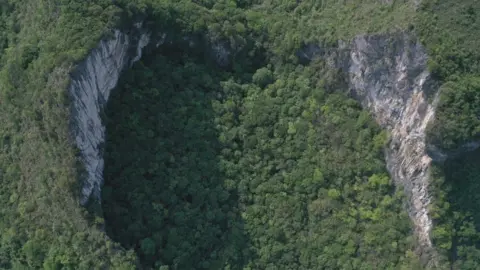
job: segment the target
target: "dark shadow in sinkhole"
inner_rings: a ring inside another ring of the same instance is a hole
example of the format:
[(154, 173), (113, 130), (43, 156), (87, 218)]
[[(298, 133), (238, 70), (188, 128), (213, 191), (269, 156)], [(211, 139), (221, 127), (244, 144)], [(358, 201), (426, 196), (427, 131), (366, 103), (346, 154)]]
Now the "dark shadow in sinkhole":
[(435, 220), (436, 224), (433, 231), (434, 243), (439, 249), (445, 251), (453, 269), (478, 269), (480, 265), (480, 149), (478, 150), (466, 153), (454, 159), (449, 159), (442, 165), (437, 165), (434, 175), (435, 179), (443, 178), (441, 186), (437, 186), (435, 192), (445, 194), (443, 201), (437, 196), (435, 203), (443, 213)]
[(112, 93), (106, 112), (107, 138), (105, 152), (104, 186), (102, 193), (102, 205), (106, 223), (107, 234), (126, 248), (136, 251), (144, 268), (164, 269), (167, 265), (172, 269), (221, 269), (227, 264), (233, 269), (242, 269), (249, 250), (237, 204), (238, 199), (234, 188), (226, 186), (224, 173), (219, 156), (221, 146), (218, 140), (219, 136), (215, 123), (216, 114), (211, 104), (219, 95), (221, 71), (207, 64), (202, 64), (172, 47), (143, 57), (134, 67), (123, 75), (118, 87)]

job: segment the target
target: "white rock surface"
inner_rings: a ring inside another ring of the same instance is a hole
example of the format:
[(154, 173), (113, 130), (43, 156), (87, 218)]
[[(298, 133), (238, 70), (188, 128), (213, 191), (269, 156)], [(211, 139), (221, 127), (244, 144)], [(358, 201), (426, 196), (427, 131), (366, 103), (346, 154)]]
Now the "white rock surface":
[[(324, 58), (332, 67), (341, 69), (345, 72), (349, 86), (349, 93), (371, 111), (379, 124), (389, 131), (391, 141), (386, 150), (386, 160), (387, 168), (397, 186), (403, 187), (408, 199), (408, 212), (413, 222), (422, 252), (429, 252), (431, 257), (435, 255), (430, 236), (432, 223), (428, 210), (432, 198), (429, 192), (429, 170), (432, 159), (427, 153), (426, 136), (426, 128), (428, 123), (434, 119), (435, 109), (438, 97), (438, 88), (431, 78), (427, 68), (427, 55), (425, 50), (416, 39), (412, 39), (406, 34), (399, 33), (386, 35), (357, 36), (351, 43), (339, 42), (337, 48), (326, 49), (313, 45), (309, 45), (297, 53), (302, 60), (310, 60), (318, 56)], [(446, 157), (444, 153), (438, 152), (437, 156)]]
[[(116, 29), (113, 38), (101, 41), (97, 48), (93, 49), (83, 62), (79, 65), (73, 75), (69, 89), (72, 98), (73, 134), (75, 138), (75, 142), (81, 153), (82, 160), (87, 174), (83, 180), (82, 196), (80, 200), (81, 204), (85, 204), (91, 196), (100, 201), (100, 189), (103, 182), (103, 170), (104, 166), (103, 153), (101, 148), (105, 141), (105, 129), (100, 116), (103, 109), (109, 97), (111, 91), (116, 85), (120, 75), (124, 68), (136, 61), (140, 59), (143, 48), (148, 44), (150, 39), (148, 34), (142, 34), (136, 43), (132, 45), (132, 38)], [(135, 55), (130, 55), (131, 48), (135, 48)]]
[(348, 74), (351, 89), (359, 98), (364, 106), (370, 109), (380, 125), (390, 131), (391, 143), (386, 152), (387, 167), (396, 183), (404, 186), (406, 193), (410, 199), (409, 203), (409, 213), (415, 225), (415, 229), (421, 245), (427, 247), (432, 247), (430, 236), (432, 221), (428, 214), (428, 206), (431, 200), (428, 190), (429, 182), (429, 167), (432, 159), (426, 153), (425, 137), (427, 124), (434, 117), (436, 97), (434, 97), (432, 104), (428, 102), (426, 93), (430, 92), (429, 73), (426, 66), (427, 56), (423, 47), (415, 40), (410, 40), (408, 36), (403, 34), (389, 37), (381, 36), (358, 36), (351, 44)]

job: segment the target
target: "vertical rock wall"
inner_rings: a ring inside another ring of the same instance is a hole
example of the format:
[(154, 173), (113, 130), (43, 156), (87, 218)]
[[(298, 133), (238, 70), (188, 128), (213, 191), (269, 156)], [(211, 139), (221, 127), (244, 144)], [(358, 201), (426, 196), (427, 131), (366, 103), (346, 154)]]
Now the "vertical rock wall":
[(404, 33), (379, 35), (360, 35), (353, 39), (351, 43), (339, 42), (337, 48), (324, 48), (314, 45), (309, 45), (299, 52), (298, 56), (304, 60), (310, 60), (318, 56), (326, 60), (329, 65), (344, 72), (349, 88), (349, 94), (360, 102), (364, 108), (370, 110), (378, 123), (390, 133), (390, 142), (385, 152), (387, 168), (397, 186), (403, 187), (408, 199), (408, 212), (413, 222), (420, 246), (424, 252), (434, 252), (430, 236), (432, 222), (428, 210), (432, 198), (429, 192), (429, 170), (432, 159), (427, 153), (426, 136), (426, 126), (434, 117), (436, 104), (438, 97), (438, 86), (431, 78), (427, 68), (427, 56), (425, 48), (420, 44), (418, 40)]
[(149, 42), (149, 34), (140, 34), (139, 38), (135, 38), (123, 33), (115, 29), (113, 38), (102, 40), (96, 48), (92, 50), (83, 62), (79, 64), (72, 76), (69, 90), (72, 100), (72, 130), (76, 144), (80, 151), (82, 160), (86, 170), (82, 185), (81, 203), (85, 204), (91, 196), (100, 201), (100, 190), (103, 179), (104, 162), (102, 149), (105, 139), (105, 127), (102, 123), (101, 113), (108, 100), (111, 91), (116, 85), (120, 75), (124, 68), (139, 60), (143, 49)]
[(359, 36), (354, 39), (349, 50), (349, 58), (345, 59), (348, 63), (348, 78), (350, 89), (360, 102), (372, 112), (378, 123), (389, 131), (391, 136), (391, 142), (386, 151), (386, 159), (387, 167), (394, 181), (403, 187), (409, 199), (409, 213), (415, 225), (415, 229), (421, 245), (430, 248), (432, 244), (429, 236), (433, 224), (428, 214), (428, 209), (431, 199), (428, 191), (429, 181), (428, 170), (432, 159), (427, 155), (425, 140), (427, 123), (432, 120), (435, 112), (435, 95), (428, 101), (428, 94), (432, 93), (433, 83), (427, 70), (427, 54), (418, 41), (410, 39), (405, 33), (389, 36)]

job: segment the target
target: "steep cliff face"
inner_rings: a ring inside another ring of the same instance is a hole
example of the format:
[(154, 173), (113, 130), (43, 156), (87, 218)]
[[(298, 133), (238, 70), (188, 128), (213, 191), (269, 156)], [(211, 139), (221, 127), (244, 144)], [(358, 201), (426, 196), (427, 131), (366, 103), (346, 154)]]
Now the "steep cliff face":
[(101, 41), (97, 48), (93, 49), (87, 57), (76, 69), (72, 76), (69, 90), (72, 100), (72, 131), (84, 165), (86, 174), (83, 178), (81, 203), (85, 204), (91, 196), (100, 200), (100, 189), (103, 179), (104, 162), (101, 149), (105, 139), (105, 129), (101, 119), (101, 113), (109, 97), (111, 91), (116, 85), (123, 69), (140, 59), (143, 48), (148, 44), (150, 39), (147, 33), (140, 34), (136, 37), (130, 36), (115, 29), (113, 37)]
[(423, 46), (415, 39), (404, 33), (398, 33), (389, 35), (357, 36), (351, 43), (339, 42), (337, 48), (326, 49), (312, 45), (308, 46), (298, 54), (302, 58), (311, 59), (317, 56), (324, 58), (332, 67), (341, 69), (345, 73), (349, 88), (349, 94), (361, 102), (364, 107), (370, 110), (380, 125), (389, 131), (391, 139), (385, 153), (386, 157), (387, 168), (396, 184), (403, 187), (408, 198), (408, 212), (415, 226), (415, 231), (423, 250), (431, 250), (432, 244), (430, 237), (430, 232), (432, 228), (432, 221), (427, 210), (432, 199), (429, 193), (429, 169), (432, 159), (427, 153), (427, 146), (425, 141), (427, 124), (434, 118), (438, 87), (431, 78), (427, 68), (427, 55)]
[(143, 28), (142, 23), (135, 23), (128, 35), (118, 29), (114, 31), (113, 37), (100, 41), (99, 45), (90, 52), (83, 62), (78, 65), (72, 76), (69, 91), (72, 102), (72, 132), (77, 146), (80, 151), (82, 162), (85, 168), (85, 174), (82, 178), (82, 195), (80, 201), (83, 206), (91, 197), (100, 202), (100, 194), (103, 177), (104, 164), (102, 147), (105, 141), (105, 127), (102, 122), (101, 115), (111, 92), (116, 86), (122, 71), (129, 67), (141, 58), (142, 52), (147, 46), (156, 48), (168, 43), (168, 46), (182, 45), (186, 48), (191, 48), (203, 46), (207, 49), (211, 58), (219, 67), (226, 67), (230, 64), (232, 52), (228, 44), (224, 43), (211, 43), (208, 39), (203, 40), (208, 44), (195, 43), (193, 38), (188, 36), (177, 37), (168, 36), (164, 33), (157, 33), (153, 34)]
[(428, 122), (432, 120), (435, 112), (436, 95), (430, 103), (427, 95), (432, 92), (433, 85), (426, 67), (427, 56), (423, 47), (416, 41), (403, 34), (391, 36), (360, 36), (354, 39), (349, 50), (349, 58), (342, 61), (348, 68), (348, 77), (351, 90), (358, 100), (371, 111), (379, 124), (390, 131), (391, 141), (389, 146), (386, 150), (386, 159), (387, 167), (394, 181), (398, 184), (403, 185), (406, 193), (409, 198), (409, 213), (413, 221), (421, 245), (430, 248), (432, 244), (429, 236), (432, 226), (432, 222), (428, 214), (428, 208), (431, 198), (428, 191), (429, 181), (428, 169), (432, 159), (426, 154), (425, 133)]

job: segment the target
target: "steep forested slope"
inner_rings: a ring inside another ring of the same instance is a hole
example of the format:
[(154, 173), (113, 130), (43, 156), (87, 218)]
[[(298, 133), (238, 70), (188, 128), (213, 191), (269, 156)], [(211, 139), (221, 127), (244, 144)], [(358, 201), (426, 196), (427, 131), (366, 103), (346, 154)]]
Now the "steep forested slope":
[(430, 48), (430, 67), (432, 72), (443, 84), (440, 88), (436, 121), (431, 122), (428, 140), (432, 144), (441, 149), (450, 156), (444, 163), (438, 162), (432, 171), (432, 182), (434, 186), (435, 196), (432, 212), (436, 225), (432, 233), (433, 238), (438, 250), (445, 256), (442, 263), (446, 264), (450, 262), (453, 269), (476, 269), (480, 267), (478, 238), (480, 230), (480, 225), (476, 212), (476, 198), (478, 191), (477, 183), (480, 179), (478, 158), (480, 153), (476, 151), (468, 153), (478, 147), (479, 125), (478, 121), (480, 113), (479, 100), (480, 53), (477, 49), (480, 41), (477, 37), (480, 32), (480, 3), (476, 1), (425, 1), (424, 6), (420, 13), (418, 30), (424, 42)]
[[(428, 142), (447, 153), (456, 153), (457, 159), (450, 158), (433, 168), (433, 241), (439, 252), (437, 268), (478, 269), (478, 220), (475, 203), (478, 175), (478, 151), (464, 156), (456, 149), (478, 137), (478, 60), (479, 4), (475, 1), (360, 1), (201, 0), (197, 1), (139, 0), (132, 1), (8, 0), (0, 3), (0, 268), (11, 269), (387, 269), (422, 269), (422, 264), (410, 221), (404, 207), (404, 195), (394, 187), (386, 170), (382, 151), (389, 137), (358, 103), (348, 97), (344, 75), (320, 59), (310, 63), (299, 60), (297, 52), (307, 44), (335, 47), (339, 39), (348, 40), (360, 33), (407, 31), (421, 39), (430, 54), (430, 69), (442, 86), (436, 119), (429, 131)], [(102, 202), (91, 201), (87, 208), (79, 205), (82, 165), (70, 135), (70, 107), (67, 89), (70, 72), (102, 38), (109, 38), (112, 29), (127, 29), (137, 20), (144, 21), (149, 31), (169, 34), (169, 42), (150, 51), (124, 75), (113, 93), (104, 116), (107, 134)], [(219, 67), (207, 52), (212, 44), (220, 44), (231, 52), (228, 63)]]

